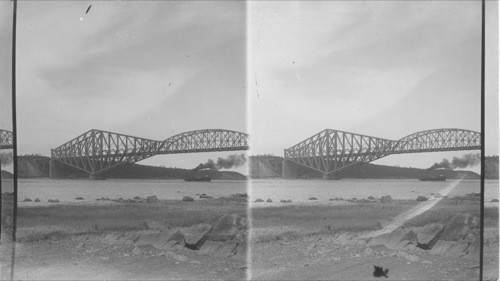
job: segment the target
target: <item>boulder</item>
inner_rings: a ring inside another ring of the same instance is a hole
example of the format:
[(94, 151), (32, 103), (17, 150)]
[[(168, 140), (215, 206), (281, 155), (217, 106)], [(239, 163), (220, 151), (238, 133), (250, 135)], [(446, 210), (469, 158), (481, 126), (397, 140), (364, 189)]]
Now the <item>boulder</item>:
[(141, 254), (141, 252), (142, 252), (140, 248), (136, 247), (134, 247), (132, 251), (132, 255), (136, 256)]
[(179, 250), (184, 248), (184, 244), (182, 244), (174, 240), (172, 240), (166, 243), (161, 246), (161, 249), (166, 250)]
[(193, 202), (194, 200), (194, 198), (189, 196), (184, 196), (182, 199), (182, 201), (187, 202)]
[(317, 198), (315, 197), (310, 197), (309, 200), (317, 200)]
[(132, 199), (136, 200), (140, 200), (142, 199), (138, 196), (136, 196)]
[(109, 234), (108, 234), (103, 238), (100, 241), (100, 243), (107, 244), (107, 245), (111, 245), (118, 244), (118, 243), (123, 236), (123, 234), (121, 233), (111, 233)]
[(386, 203), (394, 201), (393, 200), (391, 196), (389, 195), (385, 195), (387, 196), (383, 196), (380, 198), (380, 202), (382, 203)]
[(373, 254), (373, 250), (369, 247), (367, 247), (364, 252), (365, 256), (372, 256)]
[(429, 224), (417, 230), (415, 230), (417, 233), (417, 247), (418, 247), (422, 249), (431, 249), (434, 245), (440, 238), (440, 236), (444, 230), (444, 226), (441, 224)]
[(248, 198), (248, 194), (246, 193), (235, 193), (237, 194), (232, 194), (231, 197), (242, 198)]
[(28, 198), (26, 198), (22, 201), (25, 202), (32, 202), (32, 199)]
[(376, 199), (372, 196), (368, 196), (367, 199), (371, 200)]
[(220, 248), (225, 244), (224, 242), (216, 241), (206, 241), (200, 248), (198, 253), (202, 255), (207, 255), (211, 256), (215, 254), (218, 250)]
[(238, 244), (234, 243), (226, 243), (218, 241), (206, 241), (200, 249), (199, 254), (226, 258), (234, 255), (238, 252), (237, 251)]
[(477, 261), (479, 259), (480, 255), (480, 250), (481, 246), (480, 239), (478, 238), (472, 242), (467, 250), (467, 253), (465, 257), (468, 258), (473, 259)]
[(203, 224), (198, 224), (194, 225), (183, 231), (184, 235), (184, 242), (187, 248), (198, 250), (203, 244), (208, 237), (208, 233), (212, 230), (212, 225), (208, 224), (205, 224), (201, 223)]
[(214, 225), (211, 232), (208, 235), (207, 239), (213, 241), (225, 241), (232, 240), (239, 232), (243, 232), (247, 227), (247, 222), (246, 217), (239, 215), (234, 214), (230, 215), (226, 214), (226, 215), (221, 216), (218, 220)]
[(222, 247), (218, 248), (218, 249), (214, 255), (216, 257), (224, 257), (222, 258), (230, 257), (236, 254), (238, 244), (236, 243), (225, 243)]
[(84, 200), (84, 198), (82, 197), (76, 197), (75, 200)]
[(460, 242), (460, 243), (453, 241), (438, 240), (431, 250), (430, 251), (431, 254), (444, 255), (444, 256), (457, 257), (462, 257), (466, 255), (466, 252), (469, 247), (469, 243), (465, 242)]
[(259, 198), (260, 199), (256, 199), (255, 202), (264, 202), (264, 200)]
[(159, 201), (160, 200), (156, 197), (158, 196), (149, 196), (146, 198), (146, 202), (149, 203), (155, 203)]
[(497, 199), (492, 199), (491, 202), (499, 202), (499, 200)]
[(269, 203), (274, 201), (270, 198), (269, 197), (266, 201), (266, 202), (270, 202)]
[(49, 199), (48, 202), (50, 203), (54, 203), (56, 201), (52, 199)]
[(139, 246), (150, 245), (158, 249), (172, 248), (174, 246), (178, 244), (184, 245), (184, 235), (181, 231), (177, 230), (170, 230), (157, 233), (143, 234), (139, 236), (139, 238), (134, 245)]
[(466, 238), (470, 234), (477, 234), (479, 229), (479, 217), (474, 217), (468, 214), (459, 214), (454, 216), (447, 222), (446, 227), (443, 232), (440, 238), (441, 240), (452, 241), (458, 241)]
[(413, 231), (409, 231), (398, 228), (395, 231), (374, 237), (369, 240), (368, 245), (372, 246), (379, 245), (383, 245), (390, 249), (404, 249), (408, 244), (412, 243), (416, 244), (417, 236)]
[(42, 201), (38, 198), (37, 198), (33, 201), (36, 202), (40, 202)]
[(428, 199), (429, 198), (421, 195), (419, 196), (418, 196), (416, 200), (419, 201), (427, 201)]
[(199, 198), (207, 198), (208, 196), (204, 193), (200, 195), (199, 194)]
[(55, 199), (54, 202), (56, 202), (56, 203), (61, 201), (58, 200), (60, 199)]

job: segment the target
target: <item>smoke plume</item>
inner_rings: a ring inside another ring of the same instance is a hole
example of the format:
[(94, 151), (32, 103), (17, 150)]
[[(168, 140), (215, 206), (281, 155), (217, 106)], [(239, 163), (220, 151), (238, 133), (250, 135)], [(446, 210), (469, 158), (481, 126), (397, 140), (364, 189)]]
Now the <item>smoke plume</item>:
[(464, 155), (462, 158), (454, 157), (451, 164), (453, 169), (454, 168), (463, 168), (471, 166), (471, 167), (480, 164), (481, 158), (479, 153), (469, 153), (471, 154)]
[(224, 159), (219, 157), (216, 164), (216, 168), (219, 169), (226, 169), (235, 168), (241, 166), (246, 163), (246, 159), (245, 154), (233, 154)]
[(440, 168), (451, 169), (471, 167), (479, 164), (481, 159), (479, 153), (469, 153), (471, 154), (467, 154), (460, 158), (454, 156), (451, 162), (447, 159), (443, 159), (440, 163), (435, 163), (434, 165), (427, 169), (428, 171)]
[(0, 153), (0, 163), (2, 167), (11, 164), (13, 160), (12, 152), (8, 152), (10, 153)]
[(209, 159), (206, 163), (202, 163), (197, 166), (194, 170), (196, 171), (202, 169), (211, 169), (215, 170), (226, 169), (235, 168), (243, 165), (246, 163), (246, 159), (245, 154), (233, 154), (235, 155), (231, 155), (226, 158), (218, 158), (216, 164), (213, 160)]

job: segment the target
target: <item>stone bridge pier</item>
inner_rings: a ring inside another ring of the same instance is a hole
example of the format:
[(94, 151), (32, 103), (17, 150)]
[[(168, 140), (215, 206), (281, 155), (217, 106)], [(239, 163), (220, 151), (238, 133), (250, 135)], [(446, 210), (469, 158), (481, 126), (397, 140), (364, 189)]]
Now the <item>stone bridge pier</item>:
[(289, 160), (285, 159), (283, 160), (282, 171), (282, 177), (285, 178), (298, 178), (298, 170), (296, 166), (296, 164)]
[(341, 178), (339, 173), (324, 173), (323, 176), (323, 180), (340, 180)]
[(53, 159), (50, 160), (49, 173), (49, 177), (52, 178), (64, 178), (66, 174), (65, 171), (65, 164)]
[(104, 174), (102, 173), (90, 173), (89, 176), (89, 180), (106, 180), (106, 178)]

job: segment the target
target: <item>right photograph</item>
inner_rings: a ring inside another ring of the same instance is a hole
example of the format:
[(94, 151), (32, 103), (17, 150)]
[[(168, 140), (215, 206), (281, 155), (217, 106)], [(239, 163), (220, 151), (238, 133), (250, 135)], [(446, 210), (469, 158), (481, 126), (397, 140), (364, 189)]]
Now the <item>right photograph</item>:
[(498, 277), (498, 3), (486, 3), (486, 50), (485, 97), (489, 104), (485, 110), (485, 168), (481, 170), (482, 126), (481, 115), (482, 63), (482, 7), (480, 1), (362, 1), (272, 2), (256, 1), (249, 4), (249, 88), (251, 151), (249, 155), (251, 232), (250, 237), (250, 278), (256, 280), (377, 280), (382, 277), (397, 280), (476, 280), (480, 279), (481, 253), (481, 172), (485, 179), (483, 279), (495, 281)]

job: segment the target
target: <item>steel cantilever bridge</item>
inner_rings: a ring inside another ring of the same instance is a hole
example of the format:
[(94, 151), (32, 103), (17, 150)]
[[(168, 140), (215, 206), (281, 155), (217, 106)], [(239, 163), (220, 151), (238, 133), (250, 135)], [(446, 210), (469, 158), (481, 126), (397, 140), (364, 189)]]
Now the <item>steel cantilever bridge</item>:
[(0, 149), (13, 149), (13, 132), (1, 129), (0, 130)]
[(249, 148), (249, 138), (247, 134), (235, 131), (219, 129), (208, 129), (185, 132), (171, 137), (165, 140), (160, 141), (137, 137), (100, 130), (93, 129), (56, 148), (51, 150), (51, 166), (50, 171), (51, 177), (59, 177), (60, 173), (57, 162), (72, 166), (89, 173), (92, 180), (97, 175), (107, 170), (125, 163), (134, 163), (159, 154), (172, 154), (206, 152), (248, 150)]
[(479, 132), (461, 129), (453, 128), (449, 129), (437, 129), (418, 132), (396, 140), (392, 140), (335, 130), (327, 129), (289, 148), (284, 150), (283, 177), (294, 177), (296, 173), (290, 163), (290, 161), (323, 173), (325, 179), (335, 178), (341, 170), (355, 165), (370, 162), (392, 154), (451, 151), (466, 150), (475, 150), (481, 148), (481, 136)]

